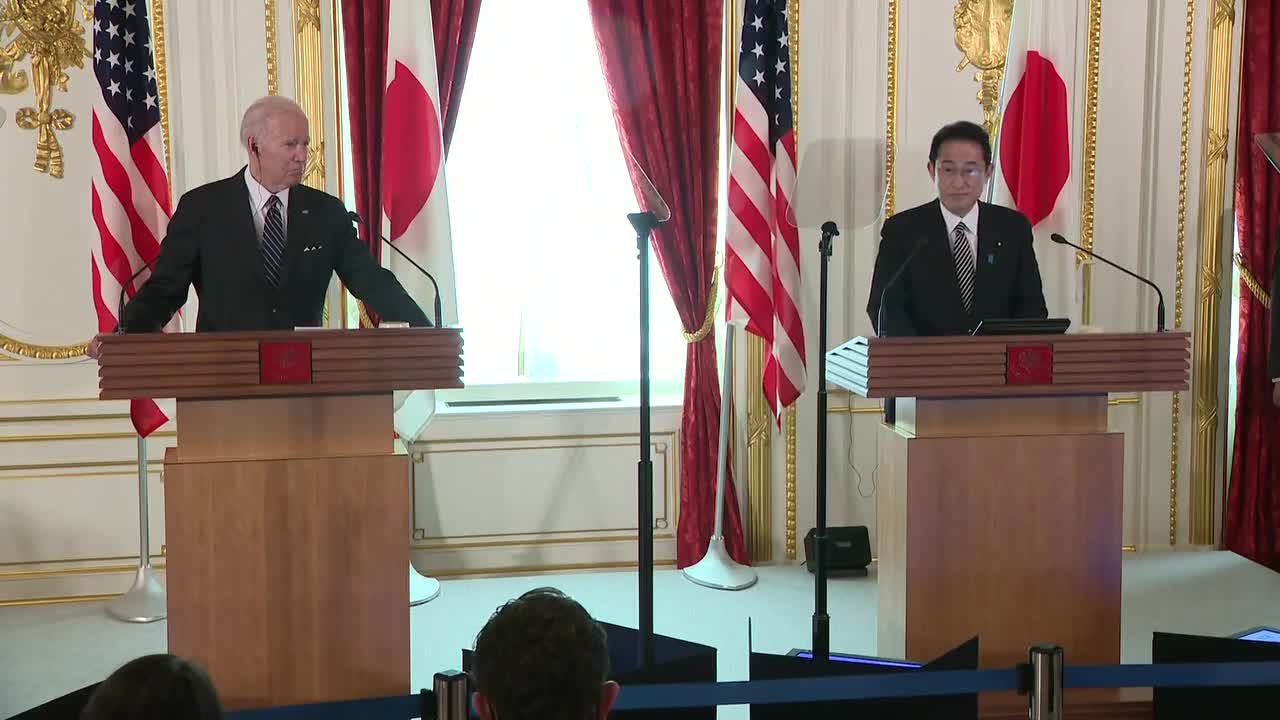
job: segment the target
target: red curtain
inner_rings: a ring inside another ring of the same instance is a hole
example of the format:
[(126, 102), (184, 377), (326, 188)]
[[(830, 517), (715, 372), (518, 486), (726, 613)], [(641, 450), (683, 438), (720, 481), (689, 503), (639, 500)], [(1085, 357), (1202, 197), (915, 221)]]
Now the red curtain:
[[(1235, 434), (1224, 539), (1227, 549), (1280, 571), (1280, 439), (1280, 411), (1272, 404), (1272, 376), (1268, 369), (1269, 313), (1242, 282), (1239, 321)], [(1240, 251), (1244, 265), (1270, 295), (1272, 303), (1280, 302), (1280, 289), (1271, 283), (1280, 226), (1280, 178), (1253, 141), (1256, 133), (1280, 131), (1280, 3), (1275, 0), (1251, 0), (1246, 6), (1243, 39), (1235, 192)]]
[[(723, 3), (706, 0), (674, 3), (669, 0), (589, 0), (596, 40), (624, 152), (633, 160), (632, 183), (642, 207), (648, 208), (638, 170), (646, 174), (671, 209), (671, 219), (653, 234), (653, 247), (685, 330), (692, 332), (702, 327), (708, 311), (716, 242)], [(720, 407), (715, 344), (711, 334), (687, 347), (681, 442), (681, 483), (679, 525), (677, 529), (677, 566), (684, 567), (701, 560), (713, 529)], [(726, 479), (724, 534), (729, 553), (737, 562), (748, 563), (732, 476)]]
[[(379, 161), (381, 157), (381, 136), (386, 68), (389, 0), (342, 0), (341, 8), (347, 78), (355, 204), (360, 216), (377, 228), (381, 218)], [(443, 125), (443, 146), (447, 156), (457, 117), (464, 80), (474, 39), (481, 0), (431, 0), (434, 41), (440, 87), (439, 99)], [(382, 243), (369, 227), (360, 227), (360, 236), (376, 260), (381, 258)], [(377, 324), (377, 317), (369, 310), (370, 320)]]
[(474, 41), (481, 0), (432, 0), (432, 12), (435, 47), (439, 80), (439, 98), (442, 116), (443, 145), (447, 156), (457, 119), (464, 82)]
[(372, 228), (378, 227), (381, 218), (379, 161), (381, 157), (381, 136), (384, 90), (386, 83), (386, 55), (388, 31), (388, 0), (342, 0), (341, 9), (348, 93), (351, 151), (356, 212), (369, 224), (360, 228), (360, 235), (376, 260), (381, 257), (381, 242)]

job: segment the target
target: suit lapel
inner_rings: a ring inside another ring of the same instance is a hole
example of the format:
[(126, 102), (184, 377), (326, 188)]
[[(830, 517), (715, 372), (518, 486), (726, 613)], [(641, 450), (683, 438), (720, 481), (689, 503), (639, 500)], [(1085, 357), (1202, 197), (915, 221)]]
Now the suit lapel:
[(289, 191), (288, 214), (286, 228), (286, 246), (280, 274), (280, 287), (285, 287), (289, 280), (306, 243), (308, 224), (310, 217), (310, 210), (306, 205), (301, 193), (295, 185)]
[(992, 293), (995, 287), (994, 279), (999, 270), (1000, 252), (999, 229), (991, 227), (995, 217), (985, 209), (984, 204), (979, 202), (978, 230), (976, 263), (974, 313), (976, 319), (986, 319), (992, 306)]
[(923, 231), (929, 242), (929, 259), (934, 268), (933, 274), (937, 279), (943, 307), (953, 308), (957, 325), (971, 326), (970, 319), (964, 309), (963, 300), (956, 275), (955, 262), (951, 247), (951, 240), (941, 208), (940, 200), (936, 200), (929, 206)]
[(255, 275), (264, 287), (269, 287), (265, 272), (260, 243), (254, 220), (254, 213), (259, 211), (255, 202), (251, 199), (244, 175), (247, 171), (246, 167), (233, 178), (233, 186), (230, 194), (231, 206), (227, 208), (227, 216), (233, 222), (231, 241), (237, 244), (237, 249), (246, 259), (246, 264), (251, 267)]

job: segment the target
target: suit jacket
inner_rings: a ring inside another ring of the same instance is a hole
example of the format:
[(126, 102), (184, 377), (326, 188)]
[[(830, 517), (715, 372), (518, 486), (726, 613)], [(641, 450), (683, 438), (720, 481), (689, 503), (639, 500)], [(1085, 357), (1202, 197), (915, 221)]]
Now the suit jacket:
[[(888, 336), (927, 336), (969, 334), (983, 319), (1047, 318), (1041, 279), (1032, 242), (1030, 222), (1017, 210), (980, 202), (973, 311), (966, 312), (956, 277), (950, 239), (938, 200), (894, 214), (883, 224), (867, 310), (877, 334)], [(882, 330), (878, 325), (883, 290), (890, 279), (920, 243), (924, 244), (885, 296)]]
[(379, 266), (357, 237), (344, 204), (335, 197), (300, 184), (289, 189), (286, 247), (277, 288), (272, 288), (267, 279), (243, 169), (234, 176), (201, 186), (184, 194), (172, 216), (150, 278), (125, 307), (121, 320), (122, 330), (135, 332), (160, 330), (187, 300), (189, 286), (194, 285), (200, 300), (196, 331), (288, 330), (321, 326), (325, 296), (334, 271), (348, 288), (383, 318), (422, 327), (432, 324), (390, 271)]

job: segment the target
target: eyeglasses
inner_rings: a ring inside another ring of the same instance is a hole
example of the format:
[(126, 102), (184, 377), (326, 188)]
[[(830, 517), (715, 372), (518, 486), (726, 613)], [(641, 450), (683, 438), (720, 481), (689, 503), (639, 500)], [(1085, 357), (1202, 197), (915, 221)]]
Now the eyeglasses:
[(949, 164), (938, 166), (937, 171), (939, 175), (948, 180), (961, 179), (967, 182), (972, 182), (982, 177), (984, 173), (982, 168), (975, 166), (969, 166), (959, 167)]

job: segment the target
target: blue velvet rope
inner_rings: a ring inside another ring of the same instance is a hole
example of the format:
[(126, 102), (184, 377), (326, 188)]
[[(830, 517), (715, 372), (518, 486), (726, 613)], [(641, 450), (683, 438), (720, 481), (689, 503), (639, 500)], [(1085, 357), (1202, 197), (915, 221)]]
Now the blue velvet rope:
[[(667, 709), (727, 705), (838, 701), (954, 695), (1017, 690), (1017, 669), (934, 671), (869, 675), (726, 682), (623, 686), (614, 710)], [(1067, 688), (1182, 687), (1235, 687), (1280, 685), (1280, 662), (1240, 662), (1102, 666), (1072, 666), (1064, 668), (1063, 685)], [(240, 711), (227, 714), (234, 720), (404, 720), (421, 716), (422, 695), (407, 696)]]

